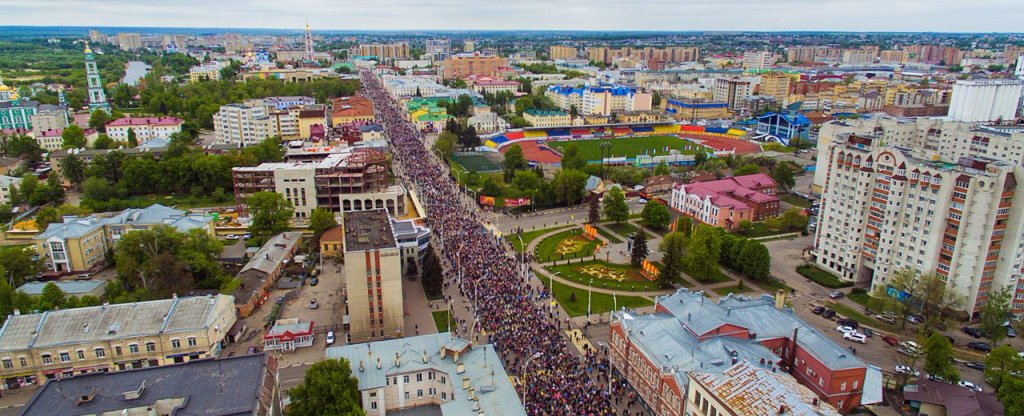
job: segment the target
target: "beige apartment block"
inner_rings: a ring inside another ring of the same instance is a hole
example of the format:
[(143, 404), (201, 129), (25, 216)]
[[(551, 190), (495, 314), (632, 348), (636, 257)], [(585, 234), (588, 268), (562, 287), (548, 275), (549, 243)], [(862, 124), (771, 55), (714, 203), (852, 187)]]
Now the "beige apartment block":
[(402, 337), (404, 332), (404, 320), (401, 255), (387, 211), (383, 209), (345, 212), (343, 216), (344, 250), (344, 273), (348, 295), (348, 310), (350, 318), (350, 342), (356, 343), (371, 340)]

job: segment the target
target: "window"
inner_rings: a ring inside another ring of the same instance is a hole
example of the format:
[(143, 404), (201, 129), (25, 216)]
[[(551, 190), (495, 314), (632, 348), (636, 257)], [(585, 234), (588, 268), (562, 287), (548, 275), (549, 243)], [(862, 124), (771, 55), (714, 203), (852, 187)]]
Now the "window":
[(155, 347), (155, 343), (151, 341), (145, 344), (146, 346), (146, 351), (149, 352), (154, 352), (156, 348)]
[(403, 381), (404, 383), (408, 383), (410, 382), (410, 378), (409, 375), (404, 375), (403, 377)]
[(102, 348), (96, 348), (94, 351), (97, 358), (104, 358), (105, 356), (105, 350)]
[(172, 339), (171, 342), (172, 348), (179, 349), (177, 348), (181, 348), (180, 339)]
[(187, 343), (189, 347), (193, 347), (197, 346), (197, 339), (194, 337), (188, 337), (187, 339)]
[(846, 389), (846, 383), (845, 381), (841, 383), (840, 389), (841, 391), (845, 391)]
[(419, 398), (423, 397), (423, 391), (422, 389), (418, 389), (417, 392), (417, 397)]
[(446, 378), (445, 376), (441, 376), (440, 379), (441, 384), (444, 385), (446, 384)]
[(2, 360), (2, 364), (4, 369), (9, 369), (13, 368), (13, 360), (9, 358), (3, 358)]
[(416, 376), (416, 381), (418, 382), (422, 382), (423, 380), (422, 373), (417, 373)]
[(71, 361), (70, 357), (70, 353), (66, 352), (60, 352), (59, 354), (60, 360), (62, 363), (66, 363)]
[(49, 354), (42, 354), (41, 357), (43, 364), (52, 364), (52, 356)]
[(85, 360), (85, 357), (84, 350), (77, 350), (76, 353), (77, 359), (80, 360)]
[(26, 357), (22, 357), (24, 356), (20, 357), (19, 358), (19, 363), (21, 367), (26, 367), (27, 365), (27, 361)]
[(138, 344), (130, 344), (129, 346), (129, 350), (130, 354), (137, 354), (139, 353), (139, 349)]
[(376, 401), (372, 402), (371, 403), (371, 410), (376, 410), (378, 405)]
[(442, 400), (447, 400), (447, 393), (445, 392), (441, 392), (441, 396)]

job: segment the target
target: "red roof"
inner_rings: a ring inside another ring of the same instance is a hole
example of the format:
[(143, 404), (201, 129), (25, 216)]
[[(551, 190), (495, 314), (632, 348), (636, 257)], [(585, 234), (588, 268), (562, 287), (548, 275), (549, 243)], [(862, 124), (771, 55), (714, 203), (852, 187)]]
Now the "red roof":
[(759, 204), (779, 200), (775, 196), (766, 194), (750, 189), (777, 185), (767, 174), (756, 174), (725, 178), (720, 180), (693, 183), (676, 186), (685, 188), (686, 193), (698, 195), (702, 198), (710, 197), (713, 204), (722, 207), (729, 207), (733, 209), (746, 209), (751, 208), (748, 204), (734, 197), (745, 199)]
[(182, 124), (184, 120), (174, 117), (162, 116), (160, 117), (123, 117), (107, 123), (106, 127), (131, 126), (149, 125), (166, 126), (174, 126)]

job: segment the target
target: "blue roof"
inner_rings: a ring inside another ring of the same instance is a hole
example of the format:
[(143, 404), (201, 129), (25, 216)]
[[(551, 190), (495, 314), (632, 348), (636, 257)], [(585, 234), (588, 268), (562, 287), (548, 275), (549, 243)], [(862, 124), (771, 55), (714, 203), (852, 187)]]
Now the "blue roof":
[(774, 117), (779, 117), (790, 125), (804, 126), (808, 126), (812, 123), (808, 118), (801, 113), (797, 112), (792, 112), (787, 114), (771, 112), (757, 117), (759, 122), (763, 120), (767, 122)]

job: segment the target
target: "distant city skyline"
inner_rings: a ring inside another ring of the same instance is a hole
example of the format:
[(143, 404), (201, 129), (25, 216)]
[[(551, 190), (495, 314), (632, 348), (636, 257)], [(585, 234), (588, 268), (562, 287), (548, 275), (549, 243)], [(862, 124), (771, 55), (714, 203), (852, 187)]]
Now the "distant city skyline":
[(726, 31), (776, 31), (1021, 32), (1024, 10), (1014, 0), (988, 0), (977, 2), (958, 0), (866, 0), (852, 4), (835, 0), (778, 0), (774, 1), (730, 0), (715, 1), (665, 0), (616, 1), (610, 0), (522, 0), (515, 2), (488, 0), (379, 0), (372, 2), (335, 2), (324, 0), (297, 0), (289, 1), (251, 0), (240, 3), (212, 3), (205, 0), (184, 0), (173, 2), (150, 0), (42, 0), (24, 1), (0, 0), (0, 25), (55, 26), (198, 27), (210, 28), (291, 29), (304, 27), (307, 15), (313, 30), (600, 30), (617, 31), (640, 30), (665, 31), (709, 30)]

